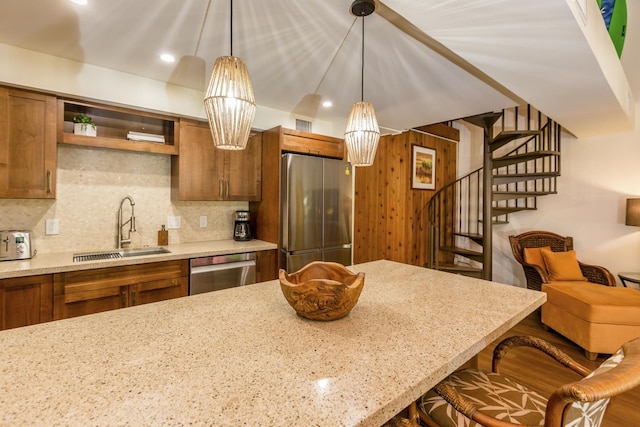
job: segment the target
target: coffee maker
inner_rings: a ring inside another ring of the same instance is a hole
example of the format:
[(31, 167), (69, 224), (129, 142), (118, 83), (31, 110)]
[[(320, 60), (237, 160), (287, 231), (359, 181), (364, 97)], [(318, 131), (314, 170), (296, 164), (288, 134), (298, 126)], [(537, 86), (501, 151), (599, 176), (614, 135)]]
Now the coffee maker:
[(248, 241), (252, 239), (250, 227), (250, 218), (249, 211), (236, 211), (235, 214), (234, 233), (233, 237), (235, 241)]

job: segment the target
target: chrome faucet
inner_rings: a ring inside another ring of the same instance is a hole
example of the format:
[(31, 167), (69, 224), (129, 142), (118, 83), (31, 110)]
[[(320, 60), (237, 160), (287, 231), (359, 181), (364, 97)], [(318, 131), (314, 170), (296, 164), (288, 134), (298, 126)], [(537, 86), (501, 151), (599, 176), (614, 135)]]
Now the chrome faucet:
[[(118, 213), (118, 249), (121, 249), (123, 244), (131, 243), (131, 232), (136, 232), (134, 209), (135, 203), (131, 196), (127, 195), (121, 201)], [(129, 200), (131, 207), (131, 217), (127, 221), (123, 222), (123, 205), (125, 200)], [(122, 230), (126, 224), (129, 224), (129, 228), (127, 238), (124, 240)]]

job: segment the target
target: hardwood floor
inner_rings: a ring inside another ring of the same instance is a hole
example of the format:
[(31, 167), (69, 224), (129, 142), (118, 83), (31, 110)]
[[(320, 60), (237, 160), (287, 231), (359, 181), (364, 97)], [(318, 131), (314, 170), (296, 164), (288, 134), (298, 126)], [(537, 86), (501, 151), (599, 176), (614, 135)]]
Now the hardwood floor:
[[(563, 384), (579, 380), (580, 376), (561, 366), (545, 355), (530, 349), (519, 349), (509, 354), (501, 365), (501, 372), (547, 397), (558, 387)], [(578, 362), (590, 369), (594, 369), (606, 359), (609, 355), (600, 355), (596, 361), (590, 361), (586, 358), (582, 349), (567, 339), (553, 331), (544, 330), (540, 321), (540, 312), (536, 311), (529, 316), (480, 353), (478, 359), (479, 368), (490, 371), (492, 354), (495, 345), (504, 338), (515, 335), (531, 335), (543, 338), (566, 353)], [(640, 426), (640, 387), (611, 399), (610, 403), (601, 427), (625, 427)]]

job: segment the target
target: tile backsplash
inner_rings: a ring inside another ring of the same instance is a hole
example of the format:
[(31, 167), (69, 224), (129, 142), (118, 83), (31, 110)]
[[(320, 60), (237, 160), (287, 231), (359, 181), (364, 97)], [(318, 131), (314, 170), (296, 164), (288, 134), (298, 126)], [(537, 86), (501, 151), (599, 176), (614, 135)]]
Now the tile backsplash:
[[(170, 197), (171, 185), (171, 158), (167, 155), (142, 153), (59, 144), (58, 148), (57, 195), (55, 200), (0, 199), (0, 230), (11, 229), (25, 229), (34, 231), (35, 248), (41, 253), (75, 251), (107, 250), (117, 246), (117, 216), (121, 199), (127, 195), (131, 196), (135, 202), (136, 232), (131, 234), (132, 242), (131, 247), (157, 246), (157, 232), (167, 221), (167, 216), (181, 216), (181, 228), (169, 230), (169, 243), (231, 239), (233, 232), (233, 213), (237, 210), (247, 210), (248, 202), (172, 202)], [(59, 219), (59, 235), (45, 235), (46, 219)], [(126, 222), (130, 214), (129, 203), (125, 202), (123, 211)], [(207, 227), (200, 228), (200, 216), (207, 216)]]

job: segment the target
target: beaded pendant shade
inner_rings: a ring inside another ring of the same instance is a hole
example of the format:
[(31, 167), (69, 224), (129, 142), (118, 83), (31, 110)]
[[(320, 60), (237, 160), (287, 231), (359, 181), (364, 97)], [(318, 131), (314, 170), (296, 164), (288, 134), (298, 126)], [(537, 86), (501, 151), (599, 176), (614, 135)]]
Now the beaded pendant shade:
[(372, 0), (356, 0), (352, 3), (351, 10), (354, 15), (362, 17), (362, 44), (361, 87), (361, 101), (353, 104), (349, 115), (345, 132), (345, 141), (349, 155), (349, 160), (353, 166), (369, 166), (373, 164), (380, 136), (379, 128), (373, 104), (369, 102), (364, 102), (364, 17), (372, 13), (375, 9), (375, 2)]
[[(215, 148), (230, 150), (240, 150), (245, 149), (250, 133), (256, 110), (256, 104), (251, 83), (246, 65), (242, 59), (233, 56), (231, 40), (231, 56), (223, 56), (216, 59), (204, 100), (205, 110), (208, 118)], [(231, 23), (233, 14), (232, 1), (231, 2)]]
[(372, 165), (374, 161), (380, 135), (379, 129), (373, 105), (369, 102), (360, 101), (353, 104), (348, 119), (345, 135), (345, 141), (349, 155), (349, 159), (353, 166), (368, 166)]

